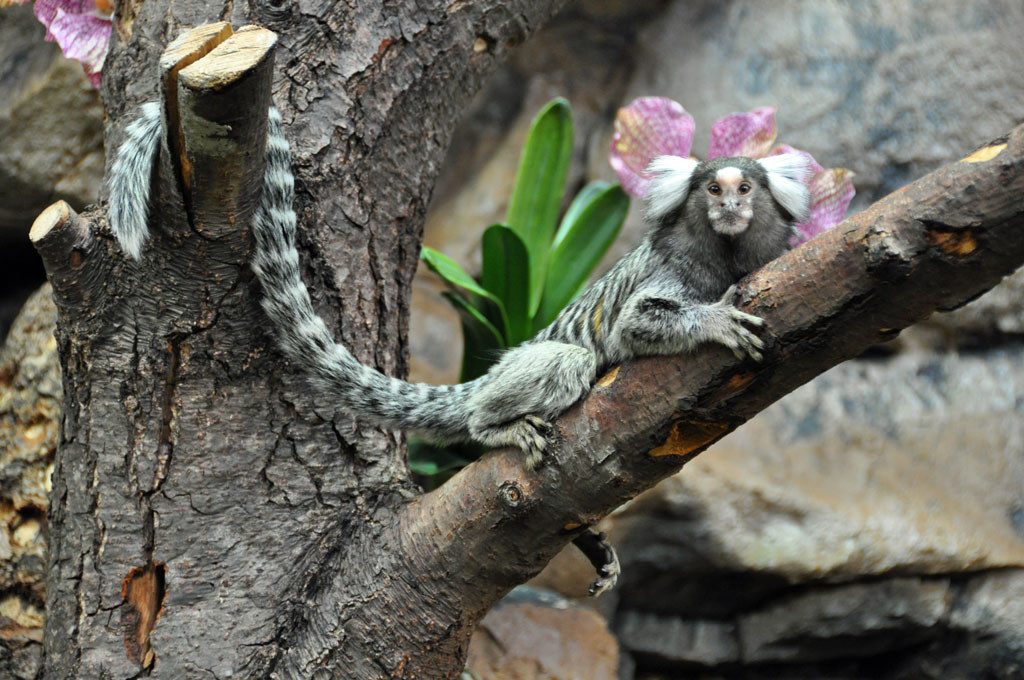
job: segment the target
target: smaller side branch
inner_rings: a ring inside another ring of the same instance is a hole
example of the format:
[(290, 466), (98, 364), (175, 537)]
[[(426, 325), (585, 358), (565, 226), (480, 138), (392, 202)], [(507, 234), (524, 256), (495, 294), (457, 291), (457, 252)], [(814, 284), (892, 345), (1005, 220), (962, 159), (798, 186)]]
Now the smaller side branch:
[(108, 264), (106, 258), (96, 257), (102, 252), (88, 222), (76, 213), (66, 202), (61, 200), (49, 205), (34, 221), (29, 233), (29, 237), (42, 259), (54, 292), (54, 299), (62, 313), (75, 308), (81, 309), (87, 307), (91, 297), (99, 294)]

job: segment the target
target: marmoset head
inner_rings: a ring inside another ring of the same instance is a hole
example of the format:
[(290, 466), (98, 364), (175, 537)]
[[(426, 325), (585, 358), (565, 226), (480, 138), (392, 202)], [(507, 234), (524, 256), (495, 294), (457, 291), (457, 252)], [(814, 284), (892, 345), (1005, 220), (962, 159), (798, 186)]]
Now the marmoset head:
[(657, 225), (666, 217), (678, 215), (689, 223), (709, 226), (712, 231), (722, 236), (735, 237), (745, 233), (756, 221), (767, 224), (783, 221), (790, 224), (809, 219), (809, 192), (805, 184), (810, 172), (807, 159), (799, 153), (785, 153), (756, 160), (745, 157), (723, 157), (700, 162), (676, 156), (663, 156), (654, 160), (648, 169), (653, 176), (648, 196), (647, 218)]

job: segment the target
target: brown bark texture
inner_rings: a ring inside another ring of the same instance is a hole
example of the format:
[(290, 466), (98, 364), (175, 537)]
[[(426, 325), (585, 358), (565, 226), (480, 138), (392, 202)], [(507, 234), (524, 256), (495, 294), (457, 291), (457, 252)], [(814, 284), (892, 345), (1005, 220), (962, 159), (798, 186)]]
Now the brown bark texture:
[[(912, 185), (747, 279), (741, 291), (747, 309), (768, 319), (766, 361), (741, 363), (719, 347), (688, 357), (640, 360), (615, 369), (557, 423), (560, 444), (544, 468), (527, 472), (517, 451), (491, 453), (430, 495), (416, 495), (399, 437), (368, 427), (317, 398), (275, 351), (248, 264), (252, 183), (259, 179), (260, 133), (270, 95), (285, 119), (294, 152), (305, 279), (334, 333), (362, 360), (391, 374), (404, 374), (407, 307), (425, 206), (454, 124), (466, 102), (504, 51), (521, 42), (557, 9), (558, 1), (513, 2), (362, 2), (312, 8), (274, 3), (225, 8), (219, 17), (197, 2), (125, 4), (105, 72), (104, 95), (111, 118), (108, 148), (116, 147), (139, 102), (160, 100), (169, 124), (155, 178), (149, 240), (140, 263), (122, 257), (98, 208), (80, 216), (58, 203), (39, 217), (31, 233), (54, 285), (65, 402), (51, 501), (45, 645), (47, 678), (451, 678), (459, 672), (474, 624), (508, 589), (537, 572), (575, 532), (677, 469), (699, 451), (796, 386), (938, 308), (952, 308), (994, 284), (1023, 261), (1024, 129)], [(236, 78), (204, 80), (195, 71), (232, 40), (217, 30), (199, 61), (159, 60), (163, 47), (187, 28), (223, 18), (237, 26), (256, 23), (277, 34)], [(209, 126), (188, 124), (197, 116), (240, 132), (227, 153), (192, 143)]]

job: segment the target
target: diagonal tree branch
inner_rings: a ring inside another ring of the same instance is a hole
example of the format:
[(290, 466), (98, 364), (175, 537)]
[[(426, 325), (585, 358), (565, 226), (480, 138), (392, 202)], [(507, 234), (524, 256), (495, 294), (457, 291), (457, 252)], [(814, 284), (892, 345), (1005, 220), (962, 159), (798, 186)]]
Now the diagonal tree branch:
[(710, 347), (695, 355), (644, 359), (614, 368), (587, 397), (556, 422), (564, 440), (550, 464), (536, 473), (525, 470), (518, 451), (496, 452), (471, 465), (438, 490), (411, 503), (403, 513), (403, 529), (409, 542), (430, 547), (415, 554), (433, 564), (413, 567), (423, 573), (437, 573), (437, 562), (469, 609), (484, 609), (508, 587), (535, 574), (568, 540), (575, 528), (592, 522), (680, 468), (683, 464), (776, 400), (817, 375), (936, 311), (954, 308), (984, 292), (1024, 262), (1024, 129), (1024, 125), (961, 161), (948, 165), (895, 193), (747, 278), (741, 285), (743, 308), (766, 319), (768, 347), (762, 364), (737, 360), (723, 347)]

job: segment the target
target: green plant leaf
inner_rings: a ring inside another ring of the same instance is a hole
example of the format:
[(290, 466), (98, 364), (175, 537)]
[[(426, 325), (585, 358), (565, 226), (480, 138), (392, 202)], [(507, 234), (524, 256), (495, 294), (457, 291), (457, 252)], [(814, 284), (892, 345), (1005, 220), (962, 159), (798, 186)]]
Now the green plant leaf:
[[(437, 250), (424, 246), (421, 250), (421, 258), (427, 265), (429, 269), (437, 274), (451, 286), (460, 287), (478, 297), (470, 299), (478, 304), (472, 304), (463, 297), (459, 296), (463, 303), (471, 304), (481, 316), (486, 310), (484, 305), (479, 303), (479, 298), (483, 298), (494, 304), (498, 311), (503, 328), (508, 328), (509, 324), (503, 302), (495, 295), (481, 285), (462, 269), (460, 265), (450, 258)], [(459, 304), (453, 303), (457, 311), (461, 313)], [(504, 334), (496, 330), (500, 337), (504, 339)], [(492, 323), (487, 321), (490, 326), (494, 328)]]
[(465, 289), (483, 297), (490, 299), (497, 304), (501, 304), (498, 299), (474, 280), (471, 276), (462, 269), (460, 265), (440, 251), (424, 246), (421, 250), (421, 258), (429, 268), (443, 278), (446, 282)]
[(428, 491), (437, 488), (458, 471), (470, 463), (474, 459), (466, 457), (460, 447), (442, 447), (417, 437), (410, 437), (408, 448), (410, 469), (416, 474), (425, 478), (424, 483)]
[(572, 153), (573, 127), (571, 112), (568, 102), (562, 98), (555, 98), (534, 119), (521, 156), (514, 187), (507, 214), (506, 223), (521, 236), (529, 254), (530, 275), (529, 316), (534, 315), (540, 303), (542, 287), (547, 269), (547, 259), (563, 197)]
[(604, 181), (596, 180), (585, 185), (574, 198), (562, 219), (553, 241), (552, 248), (557, 247), (564, 239), (569, 232), (570, 228), (578, 219), (581, 212), (599, 194), (612, 185)]
[(459, 469), (472, 461), (467, 459), (444, 447), (435, 445), (426, 440), (416, 437), (409, 437), (409, 459), (410, 467), (414, 473), (430, 476), (448, 470)]
[(549, 267), (545, 281), (543, 298), (533, 322), (533, 330), (537, 331), (551, 323), (561, 310), (575, 299), (584, 287), (588, 278), (620, 231), (629, 206), (629, 198), (618, 184), (591, 193), (590, 199), (575, 212), (573, 221), (565, 223), (560, 230), (565, 232), (558, 244), (552, 248)]
[(508, 320), (505, 337), (508, 346), (513, 346), (529, 338), (531, 334), (530, 314), (528, 308), (530, 283), (529, 278), (529, 256), (525, 245), (519, 235), (506, 225), (494, 224), (485, 231), (482, 238), (482, 285), (502, 301)]
[(462, 296), (453, 292), (442, 293), (456, 309), (461, 318), (464, 339), (463, 360), (460, 376), (460, 382), (466, 382), (484, 374), (500, 355), (500, 351), (507, 347), (501, 333), (477, 308)]

